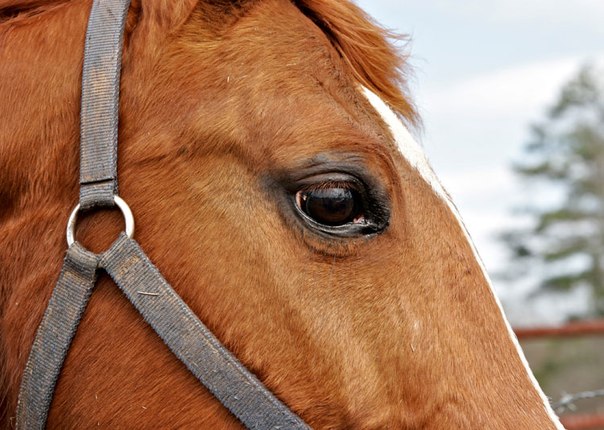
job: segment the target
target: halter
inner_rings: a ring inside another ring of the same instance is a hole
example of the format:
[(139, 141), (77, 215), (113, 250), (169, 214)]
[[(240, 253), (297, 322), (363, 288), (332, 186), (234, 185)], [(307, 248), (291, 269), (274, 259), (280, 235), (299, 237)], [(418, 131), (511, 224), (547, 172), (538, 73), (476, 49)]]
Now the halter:
[[(124, 28), (130, 0), (94, 0), (87, 28), (82, 83), (80, 142), (80, 200), (69, 219), (67, 229), (68, 247), (60, 275), (36, 334), (22, 378), (16, 415), (17, 429), (41, 429), (45, 427), (57, 380), (80, 321), (95, 286), (99, 269), (105, 270), (141, 315), (173, 353), (206, 388), (249, 429), (309, 429), (306, 424), (271, 392), (228, 351), (173, 290), (134, 239), (134, 219), (127, 203), (118, 196), (117, 161), (119, 86)], [(88, 251), (75, 240), (75, 229), (79, 212), (114, 206), (120, 208), (125, 220), (125, 230), (107, 251), (98, 255)]]

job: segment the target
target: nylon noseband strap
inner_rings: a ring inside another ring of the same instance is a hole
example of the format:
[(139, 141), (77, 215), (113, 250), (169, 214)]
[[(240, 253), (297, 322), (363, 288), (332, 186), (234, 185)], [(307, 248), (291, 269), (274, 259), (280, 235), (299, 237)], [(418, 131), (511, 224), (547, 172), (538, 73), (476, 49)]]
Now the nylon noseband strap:
[(101, 264), (143, 317), (172, 351), (187, 367), (214, 395), (223, 404), (249, 428), (256, 429), (308, 429), (306, 425), (282, 403), (250, 372), (231, 354), (187, 306), (184, 302), (168, 284), (135, 241), (122, 234), (109, 251), (102, 256)]
[(35, 337), (21, 383), (16, 415), (16, 429), (39, 430), (44, 429), (55, 386), (61, 369), (69, 348), (96, 282), (99, 257), (90, 253), (76, 243), (68, 249), (62, 270)]
[[(56, 384), (66, 356), (95, 285), (99, 268), (108, 273), (134, 306), (170, 349), (205, 387), (249, 429), (308, 429), (307, 425), (270, 392), (265, 386), (231, 354), (189, 308), (165, 280), (134, 239), (123, 232), (109, 250), (99, 256), (89, 252), (76, 242), (69, 246), (61, 273), (35, 337), (21, 383), (16, 418), (16, 429), (37, 430), (44, 429)], [(117, 197), (117, 143), (119, 82), (124, 23), (130, 0), (95, 0), (89, 20), (84, 59), (81, 119), (81, 175), (80, 208), (84, 210), (100, 206), (113, 205)]]

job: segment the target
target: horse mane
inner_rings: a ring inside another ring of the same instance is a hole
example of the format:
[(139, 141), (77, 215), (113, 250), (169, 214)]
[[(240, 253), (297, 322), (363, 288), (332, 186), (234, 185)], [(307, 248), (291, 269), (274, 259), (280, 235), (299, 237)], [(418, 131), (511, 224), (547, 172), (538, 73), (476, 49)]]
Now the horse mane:
[(343, 59), (347, 63), (358, 82), (379, 95), (410, 125), (418, 125), (419, 121), (417, 113), (409, 95), (406, 83), (408, 79), (408, 53), (396, 49), (394, 42), (408, 41), (408, 36), (395, 33), (379, 25), (366, 13), (351, 1), (295, 0), (294, 4), (326, 34)]

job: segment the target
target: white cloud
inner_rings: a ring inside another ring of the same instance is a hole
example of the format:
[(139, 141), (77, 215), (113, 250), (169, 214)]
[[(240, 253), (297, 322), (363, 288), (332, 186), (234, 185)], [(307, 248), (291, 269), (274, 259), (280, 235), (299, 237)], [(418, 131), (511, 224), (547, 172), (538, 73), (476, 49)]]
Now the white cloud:
[(446, 185), (447, 190), (451, 193), (455, 201), (462, 200), (473, 200), (478, 196), (483, 197), (489, 193), (492, 195), (495, 190), (497, 190), (497, 196), (501, 195), (502, 190), (510, 190), (515, 178), (511, 170), (502, 165), (495, 169), (488, 169), (458, 170), (443, 173), (441, 178)]
[(495, 0), (486, 1), (482, 0), (435, 0), (431, 2), (425, 2), (425, 0), (407, 0), (401, 4), (400, 0), (356, 0), (362, 7), (375, 11), (385, 10), (393, 12), (399, 12), (403, 16), (406, 9), (417, 9), (430, 8), (434, 14), (445, 14), (452, 17), (462, 15), (475, 19), (479, 19), (484, 22), (516, 24), (520, 23), (546, 26), (579, 25), (583, 28), (587, 27), (597, 32), (604, 33), (604, 1), (600, 0)]
[(440, 0), (438, 5), (446, 9), (454, 8), (459, 12), (473, 15), (489, 21), (517, 23), (539, 22), (543, 25), (577, 24), (590, 25), (594, 30), (603, 31), (602, 20), (604, 20), (604, 2), (600, 0), (533, 0), (529, 1), (523, 0), (499, 0), (495, 1), (469, 0), (454, 2)]
[[(496, 117), (513, 117), (530, 118), (541, 112), (544, 106), (552, 101), (562, 85), (574, 75), (585, 60), (578, 57), (573, 57), (521, 65), (479, 76), (438, 88), (427, 89), (427, 93), (422, 104), (426, 115), (450, 115), (475, 118)], [(595, 59), (598, 63), (604, 63), (604, 52)]]

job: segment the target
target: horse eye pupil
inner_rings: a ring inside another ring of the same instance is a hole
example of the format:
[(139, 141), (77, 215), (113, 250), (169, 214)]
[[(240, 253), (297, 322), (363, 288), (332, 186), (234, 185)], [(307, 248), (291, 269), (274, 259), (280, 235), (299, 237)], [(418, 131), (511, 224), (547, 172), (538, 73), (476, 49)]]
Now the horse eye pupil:
[(332, 187), (334, 188), (321, 188), (303, 192), (301, 209), (311, 218), (317, 222), (326, 225), (333, 226), (342, 225), (353, 221), (358, 214), (360, 205), (358, 193), (352, 189)]

